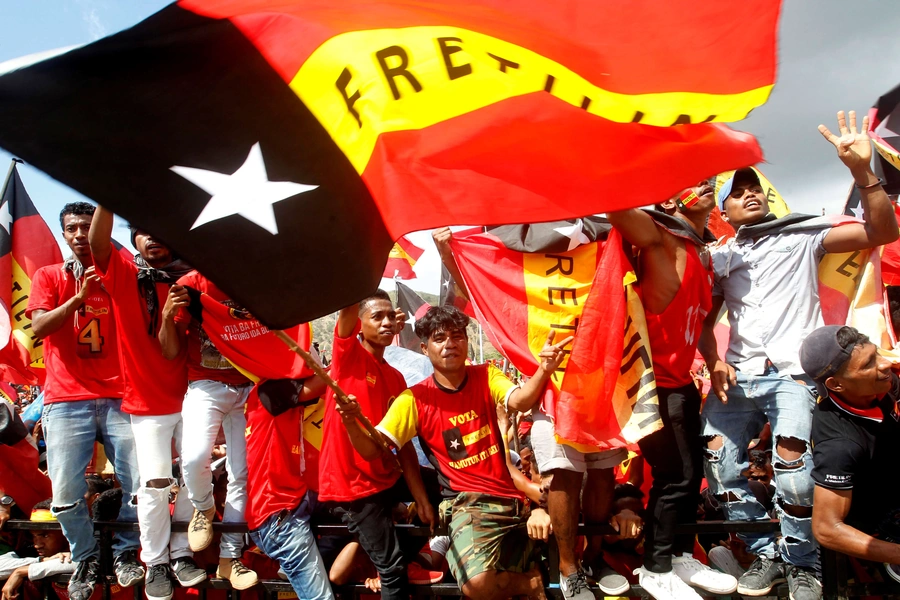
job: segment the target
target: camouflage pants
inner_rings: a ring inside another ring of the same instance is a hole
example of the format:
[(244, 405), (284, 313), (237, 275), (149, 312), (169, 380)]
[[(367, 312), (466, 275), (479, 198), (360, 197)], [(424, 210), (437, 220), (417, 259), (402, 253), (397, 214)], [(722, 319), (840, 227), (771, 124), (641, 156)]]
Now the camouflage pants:
[(525, 573), (533, 567), (534, 542), (528, 537), (526, 525), (530, 510), (524, 501), (482, 494), (463, 492), (454, 498), (443, 501), (440, 506), (442, 524), (449, 524), (451, 544), (447, 557), (451, 572), (461, 587), (475, 576), (486, 571), (497, 570)]

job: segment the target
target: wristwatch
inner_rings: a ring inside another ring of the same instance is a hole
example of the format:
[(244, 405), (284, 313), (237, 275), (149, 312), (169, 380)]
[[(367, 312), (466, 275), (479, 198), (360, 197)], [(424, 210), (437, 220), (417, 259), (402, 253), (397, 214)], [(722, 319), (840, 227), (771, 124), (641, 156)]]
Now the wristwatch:
[(3, 495), (0, 499), (0, 506), (10, 507), (15, 505), (15, 501), (11, 496), (7, 495)]

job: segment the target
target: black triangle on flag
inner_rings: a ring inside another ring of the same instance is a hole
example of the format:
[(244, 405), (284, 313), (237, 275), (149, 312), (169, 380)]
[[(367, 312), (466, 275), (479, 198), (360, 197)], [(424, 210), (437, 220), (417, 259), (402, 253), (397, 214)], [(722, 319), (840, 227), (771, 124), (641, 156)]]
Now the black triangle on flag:
[(417, 319), (421, 318), (430, 306), (427, 302), (406, 285), (396, 281), (397, 291), (397, 305), (407, 316), (405, 327), (399, 334), (399, 345), (409, 350), (416, 352), (421, 352), (421, 347), (419, 338), (415, 334), (414, 327)]

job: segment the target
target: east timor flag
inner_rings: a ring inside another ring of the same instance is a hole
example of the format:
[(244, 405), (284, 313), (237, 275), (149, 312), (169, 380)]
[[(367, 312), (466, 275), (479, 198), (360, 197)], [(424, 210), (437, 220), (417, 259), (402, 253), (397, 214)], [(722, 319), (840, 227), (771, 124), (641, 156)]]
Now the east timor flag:
[(423, 253), (423, 249), (416, 246), (408, 239), (402, 235), (393, 246), (389, 254), (383, 273), (383, 278), (391, 278), (395, 279), (408, 280), (416, 278), (416, 274), (413, 270), (414, 266)]
[(642, 307), (630, 285), (635, 279), (622, 247), (622, 241), (605, 219), (594, 217), (579, 220), (489, 228), (487, 232), (455, 233), (450, 243), (478, 318), (493, 345), (521, 372), (532, 376), (538, 365), (538, 356), (551, 330), (558, 342), (571, 334), (575, 337), (543, 403), (544, 410), (554, 418), (559, 440), (589, 451), (618, 447), (637, 440), (661, 427), (655, 386)]
[(24, 384), (42, 383), (44, 377), (43, 342), (34, 335), (30, 319), (25, 314), (34, 274), (41, 267), (62, 262), (62, 256), (56, 240), (35, 207), (23, 185), (14, 161), (11, 165), (8, 176), (0, 192), (0, 381)]
[(164, 240), (173, 249), (269, 326), (281, 328), (309, 320), (359, 299), (376, 287), (393, 240), (408, 232), (448, 224), (550, 221), (652, 203), (712, 174), (758, 161), (762, 155), (753, 137), (711, 122), (739, 121), (767, 99), (775, 79), (778, 0), (734, 4), (711, 0), (578, 0), (344, 1), (182, 0), (128, 30), (0, 77), (0, 145)]

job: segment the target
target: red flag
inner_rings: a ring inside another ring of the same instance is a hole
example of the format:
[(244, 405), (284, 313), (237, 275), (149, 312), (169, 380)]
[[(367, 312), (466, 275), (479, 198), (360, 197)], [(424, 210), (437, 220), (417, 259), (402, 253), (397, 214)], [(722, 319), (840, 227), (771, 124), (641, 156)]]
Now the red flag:
[[(205, 294), (200, 294), (203, 328), (219, 352), (247, 376), (257, 381), (263, 379), (301, 379), (312, 375), (302, 358), (291, 350), (267, 328), (245, 310), (226, 306)], [(308, 322), (283, 331), (308, 352), (311, 342), (311, 328)]]
[(14, 160), (0, 196), (0, 349), (0, 380), (21, 384), (42, 383), (44, 378), (43, 341), (37, 339), (32, 332), (31, 320), (25, 316), (33, 275), (41, 267), (62, 262), (62, 256), (56, 240), (33, 204), (18, 174)]
[(556, 341), (574, 333), (575, 338), (568, 357), (552, 379), (554, 389), (544, 399), (544, 411), (556, 420), (556, 432), (563, 442), (591, 451), (627, 445), (661, 427), (643, 312), (636, 294), (629, 286), (635, 281), (618, 236), (604, 219), (590, 218), (583, 220), (489, 229), (486, 233), (466, 234), (455, 233), (450, 243), (479, 319), (493, 345), (526, 375), (532, 375), (538, 366), (538, 355), (550, 331), (556, 331)]
[(383, 278), (392, 278), (396, 279), (407, 280), (417, 278), (413, 268), (417, 261), (421, 256), (424, 250), (416, 246), (403, 235), (395, 243), (389, 255), (383, 274)]
[[(375, 288), (393, 241), (409, 232), (445, 225), (551, 221), (658, 202), (711, 174), (759, 162), (762, 152), (753, 137), (726, 127), (766, 101), (775, 82), (778, 0), (726, 4), (718, 0), (561, 1), (533, 0), (344, 0), (340, 2), (249, 0), (180, 0), (133, 27), (96, 42), (0, 76), (0, 145), (156, 235), (265, 323), (280, 328), (312, 319), (357, 300)], [(232, 189), (232, 177), (254, 187), (233, 202), (216, 190)]]

